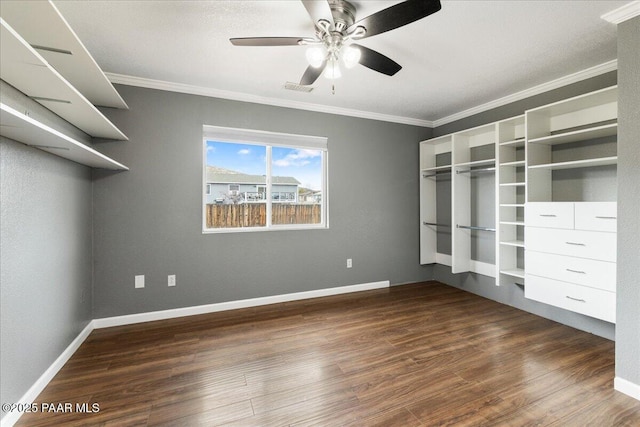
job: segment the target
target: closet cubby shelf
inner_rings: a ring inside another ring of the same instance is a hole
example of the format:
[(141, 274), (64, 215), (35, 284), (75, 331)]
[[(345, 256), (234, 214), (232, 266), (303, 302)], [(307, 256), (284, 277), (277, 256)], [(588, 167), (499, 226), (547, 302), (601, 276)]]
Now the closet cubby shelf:
[(520, 160), (518, 161), (514, 161), (502, 163), (500, 163), (500, 167), (501, 166), (521, 167), (525, 165), (525, 160)]
[(127, 140), (128, 138), (54, 68), (6, 22), (0, 17), (1, 31), (0, 37), (2, 56), (0, 63), (0, 76), (3, 80), (92, 137), (116, 140)]
[(114, 170), (129, 170), (126, 166), (112, 159), (90, 147), (54, 129), (27, 116), (4, 104), (0, 103), (0, 134), (5, 137), (51, 153), (55, 155), (90, 167)]
[(426, 168), (421, 169), (421, 172), (434, 172), (445, 171), (451, 169), (451, 165), (441, 165), (443, 166), (438, 166)]
[(520, 226), (524, 226), (526, 222), (522, 221), (500, 221), (500, 224), (503, 225), (509, 225)]
[(589, 168), (587, 167), (607, 166), (617, 164), (617, 156), (610, 156), (612, 157), (607, 157), (590, 159), (578, 160), (563, 162), (551, 163), (536, 165), (530, 165), (529, 168), (530, 169), (559, 170), (566, 169)]
[(599, 138), (616, 135), (617, 133), (618, 123), (613, 123), (579, 130), (572, 131), (531, 139), (530, 138), (529, 143), (550, 145), (554, 145), (575, 142)]
[(506, 203), (498, 205), (501, 207), (509, 207), (518, 208), (522, 208), (526, 205), (522, 204), (515, 204)]
[(500, 244), (502, 245), (511, 246), (520, 247), (524, 248), (525, 242), (520, 240), (516, 240), (514, 241), (501, 241)]
[(499, 143), (499, 146), (511, 146), (517, 148), (524, 147), (525, 143), (525, 138), (523, 137), (512, 140)]
[(493, 159), (488, 159), (472, 161), (468, 162), (461, 163), (457, 163), (453, 166), (459, 167), (463, 167), (466, 166), (470, 167), (477, 166), (481, 166), (490, 165), (495, 163), (495, 158), (491, 158)]
[(525, 278), (525, 270), (523, 269), (511, 269), (507, 270), (500, 270), (500, 273), (503, 274), (523, 279)]
[(525, 182), (513, 182), (511, 183), (504, 183), (498, 184), (502, 187), (523, 187), (525, 186)]

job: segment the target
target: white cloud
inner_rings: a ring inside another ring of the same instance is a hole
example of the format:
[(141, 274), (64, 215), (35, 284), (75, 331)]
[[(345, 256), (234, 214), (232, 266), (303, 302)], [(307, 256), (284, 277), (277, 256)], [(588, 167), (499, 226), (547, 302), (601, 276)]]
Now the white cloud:
[(307, 165), (311, 163), (310, 159), (321, 156), (321, 151), (317, 150), (302, 149), (298, 149), (288, 154), (284, 158), (276, 160), (272, 163), (276, 166), (283, 167), (294, 166), (301, 167)]
[(250, 154), (250, 150), (248, 149), (243, 149), (239, 150), (237, 154), (242, 155), (246, 155)]
[(215, 152), (216, 150), (214, 146), (208, 145), (207, 146), (206, 150), (209, 154), (211, 152)]

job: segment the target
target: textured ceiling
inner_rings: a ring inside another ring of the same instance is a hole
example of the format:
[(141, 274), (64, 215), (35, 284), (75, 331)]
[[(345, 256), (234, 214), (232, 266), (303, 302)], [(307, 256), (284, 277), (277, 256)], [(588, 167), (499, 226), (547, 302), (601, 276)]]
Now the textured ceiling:
[[(329, 79), (319, 78), (310, 94), (284, 90), (285, 81), (298, 82), (306, 67), (305, 47), (235, 47), (227, 40), (232, 37), (275, 36), (313, 36), (313, 25), (302, 4), (297, 0), (279, 1), (53, 1), (103, 69), (107, 72), (257, 96), (293, 103), (298, 102), (429, 121), (434, 121), (470, 108), (616, 59), (616, 27), (599, 17), (629, 2), (622, 1), (442, 1), (442, 11), (398, 29), (362, 40), (361, 44), (387, 55), (404, 67), (395, 76), (389, 77), (360, 66), (343, 72), (343, 77), (336, 81), (336, 94), (332, 96)], [(351, 1), (357, 8), (356, 20), (392, 5), (398, 1)]]

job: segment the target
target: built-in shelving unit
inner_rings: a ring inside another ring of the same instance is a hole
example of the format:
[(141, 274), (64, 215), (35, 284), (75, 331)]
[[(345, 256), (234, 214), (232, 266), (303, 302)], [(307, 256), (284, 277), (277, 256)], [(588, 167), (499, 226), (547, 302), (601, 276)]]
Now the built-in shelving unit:
[[(526, 111), (527, 135), (527, 175), (526, 232), (529, 236), (525, 244), (527, 269), (525, 273), (525, 297), (544, 303), (615, 323), (615, 264), (616, 236), (617, 90), (615, 86)], [(564, 185), (565, 180), (571, 182), (570, 186)]]
[(452, 167), (450, 161), (440, 165), (437, 159), (441, 155), (450, 155), (452, 147), (452, 137), (449, 135), (420, 143), (420, 250), (421, 264), (428, 264), (437, 262), (437, 243), (438, 229), (451, 227), (450, 221), (438, 223), (436, 207), (437, 203), (437, 181), (439, 177), (446, 176), (451, 177)]
[[(1, 51), (0, 78), (27, 97), (43, 106), (90, 136), (96, 138), (116, 140), (127, 140), (126, 136), (102, 114), (68, 78), (70, 78), (100, 104), (115, 107), (123, 108), (127, 106), (51, 2), (10, 2), (2, 7), (0, 22), (0, 47)], [(34, 114), (26, 108), (19, 111), (9, 102), (2, 101), (1, 106), (0, 125), (0, 135), (59, 156), (91, 167), (118, 170), (127, 170), (126, 166), (108, 157), (89, 146), (37, 120)], [(12, 22), (19, 26), (21, 33), (11, 26)], [(24, 39), (22, 31), (28, 34), (30, 41)]]
[(525, 119), (523, 115), (497, 122), (497, 142), (496, 146), (497, 170), (497, 192), (498, 196), (496, 214), (498, 225), (498, 235), (496, 249), (497, 286), (516, 283), (523, 284), (524, 276), (524, 210), (526, 185), (525, 178), (526, 159), (525, 154)]

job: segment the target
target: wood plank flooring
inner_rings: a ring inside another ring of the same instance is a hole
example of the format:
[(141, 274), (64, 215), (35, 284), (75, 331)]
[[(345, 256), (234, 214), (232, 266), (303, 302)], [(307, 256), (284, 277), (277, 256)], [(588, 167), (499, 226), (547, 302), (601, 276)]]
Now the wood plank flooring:
[(17, 425), (24, 426), (94, 425), (99, 426), (409, 426), (640, 426), (640, 402), (613, 390), (615, 343), (436, 282), (429, 282), (385, 289), (92, 331), (88, 338), (37, 399), (37, 403), (98, 403), (99, 413), (45, 413), (25, 414)]

